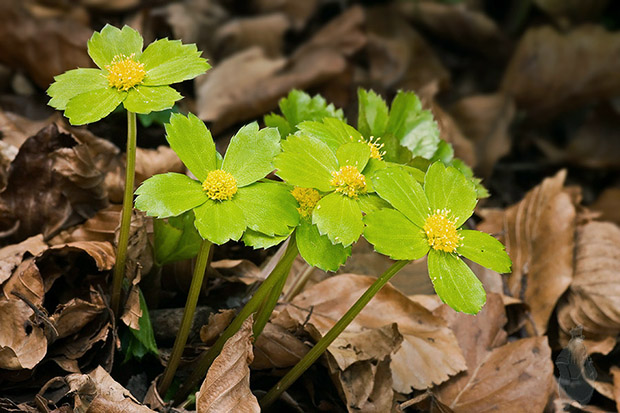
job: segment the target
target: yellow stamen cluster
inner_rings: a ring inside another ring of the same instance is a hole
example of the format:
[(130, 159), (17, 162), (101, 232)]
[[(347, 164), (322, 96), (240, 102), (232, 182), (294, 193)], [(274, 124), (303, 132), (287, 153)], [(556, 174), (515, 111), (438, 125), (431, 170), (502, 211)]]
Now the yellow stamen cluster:
[(456, 227), (457, 218), (449, 218), (450, 210), (442, 209), (444, 210), (437, 210), (426, 219), (423, 229), (426, 235), (428, 243), (433, 249), (450, 253), (454, 253), (461, 244), (462, 238), (459, 234)]
[(107, 77), (110, 87), (114, 87), (120, 90), (126, 91), (141, 83), (146, 75), (144, 64), (136, 61), (134, 59), (135, 54), (133, 53), (128, 57), (122, 54), (116, 55), (111, 62), (110, 65), (106, 65), (105, 67), (109, 73)]
[(295, 187), (291, 192), (292, 194), (299, 204), (299, 206), (297, 209), (301, 217), (305, 218), (310, 217), (314, 208), (320, 199), (321, 198), (319, 193), (316, 189), (308, 188)]
[(234, 177), (229, 173), (220, 169), (209, 172), (202, 185), (202, 188), (210, 199), (221, 201), (226, 200), (230, 200), (237, 191), (237, 183)]
[(367, 143), (371, 150), (370, 157), (375, 159), (382, 160), (384, 155), (385, 155), (385, 151), (380, 150), (384, 147), (384, 143), (379, 143), (379, 138), (374, 138), (376, 137), (371, 136), (368, 141), (369, 142), (363, 141)]
[(366, 181), (364, 176), (358, 171), (357, 167), (348, 165), (342, 167), (337, 171), (333, 171), (332, 174), (333, 178), (330, 183), (335, 189), (336, 192), (340, 192), (352, 198), (357, 198), (358, 195), (366, 192)]

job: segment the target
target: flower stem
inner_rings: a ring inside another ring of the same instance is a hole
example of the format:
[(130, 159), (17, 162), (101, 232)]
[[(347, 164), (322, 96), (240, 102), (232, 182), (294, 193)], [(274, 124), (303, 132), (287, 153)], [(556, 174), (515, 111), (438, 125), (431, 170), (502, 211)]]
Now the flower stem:
[(260, 400), (260, 405), (264, 409), (277, 400), (283, 392), (299, 378), (320, 356), (338, 336), (353, 320), (361, 311), (381, 288), (401, 269), (410, 261), (397, 261), (376, 280), (353, 305), (298, 363)]
[(218, 356), (226, 341), (236, 333), (248, 316), (256, 311), (281, 278), (285, 278), (294, 260), (298, 253), (295, 238), (291, 237), (287, 248), (280, 260), (273, 270), (265, 280), (231, 323), (224, 331), (211, 348), (203, 354), (186, 380), (175, 395), (173, 401), (174, 406), (187, 398), (192, 390), (197, 386), (199, 381), (203, 378), (214, 360)]
[(131, 220), (133, 208), (133, 198), (135, 174), (136, 143), (137, 139), (136, 118), (136, 114), (127, 110), (127, 136), (126, 159), (126, 168), (125, 185), (117, 251), (112, 283), (111, 306), (113, 312), (118, 318), (123, 279), (124, 279)]
[(284, 302), (289, 302), (297, 295), (301, 292), (309, 280), (315, 268), (315, 267), (307, 264), (307, 267), (295, 281), (283, 298)]
[(158, 386), (159, 394), (163, 396), (166, 392), (171, 384), (178, 366), (186, 343), (190, 332), (193, 319), (210, 255), (210, 251), (212, 243), (207, 240), (203, 240), (200, 246), (195, 265), (192, 279), (180, 328), (177, 334), (173, 347), (170, 358)]

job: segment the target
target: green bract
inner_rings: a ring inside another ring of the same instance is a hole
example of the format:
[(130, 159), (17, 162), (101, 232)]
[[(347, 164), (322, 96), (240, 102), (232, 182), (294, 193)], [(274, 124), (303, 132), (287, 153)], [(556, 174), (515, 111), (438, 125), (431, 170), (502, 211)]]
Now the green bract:
[(202, 121), (192, 114), (187, 117), (179, 114), (172, 114), (170, 123), (166, 125), (167, 139), (171, 147), (187, 167), (198, 180), (176, 173), (159, 174), (147, 179), (136, 191), (135, 206), (149, 215), (161, 218), (175, 216), (193, 209), (195, 216), (194, 224), (203, 238), (217, 244), (221, 244), (229, 240), (238, 240), (248, 228), (269, 236), (289, 234), (292, 228), (298, 224), (299, 217), (295, 210), (295, 200), (284, 184), (261, 179), (273, 170), (272, 159), (280, 151), (279, 134), (275, 128), (267, 128), (260, 130), (255, 122), (240, 129), (231, 140), (223, 160), (218, 156), (210, 133)]
[(414, 179), (400, 168), (390, 167), (376, 172), (371, 178), (376, 192), (396, 209), (384, 209), (370, 213), (365, 218), (365, 238), (372, 243), (377, 251), (397, 260), (416, 260), (428, 254), (428, 269), (430, 278), (439, 297), (453, 309), (472, 314), (477, 313), (487, 300), (482, 284), (460, 257), (465, 257), (497, 272), (505, 273), (510, 271), (511, 262), (502, 244), (489, 234), (460, 228), (472, 214), (476, 203), (476, 192), (473, 183), (454, 167), (445, 167), (440, 161), (429, 166), (423, 187)]
[(375, 195), (367, 175), (372, 168), (370, 161), (371, 149), (367, 143), (350, 141), (339, 146), (334, 153), (326, 143), (314, 137), (303, 135), (301, 131), (298, 135), (290, 135), (287, 140), (282, 142), (283, 152), (274, 159), (277, 175), (290, 184), (302, 188), (313, 188), (322, 193), (322, 197), (311, 212), (312, 223), (316, 225), (320, 234), (327, 235), (332, 244), (341, 244), (346, 247), (357, 241), (363, 230), (362, 211), (367, 212), (373, 209), (380, 199)]
[(193, 78), (205, 72), (210, 66), (193, 44), (184, 45), (178, 40), (161, 39), (152, 43), (142, 52), (143, 40), (137, 31), (127, 26), (122, 29), (107, 25), (99, 32), (95, 32), (88, 42), (88, 53), (99, 69), (87, 68), (74, 69), (55, 77), (55, 81), (46, 92), (52, 98), (49, 103), (52, 107), (64, 111), (72, 124), (77, 125), (95, 122), (105, 117), (122, 103), (128, 111), (143, 114), (170, 108), (182, 97), (179, 93), (168, 85)]

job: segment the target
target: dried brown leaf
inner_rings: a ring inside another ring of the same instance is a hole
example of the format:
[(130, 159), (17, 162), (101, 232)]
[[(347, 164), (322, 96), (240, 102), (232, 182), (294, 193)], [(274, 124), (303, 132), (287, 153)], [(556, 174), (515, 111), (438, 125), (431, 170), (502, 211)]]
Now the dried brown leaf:
[(249, 386), (250, 374), (249, 365), (253, 361), (252, 344), (252, 329), (253, 319), (251, 315), (243, 324), (237, 333), (227, 340), (219, 356), (214, 360), (200, 389), (196, 396), (197, 413), (242, 412), (261, 412), (257, 399), (252, 393)]
[(604, 190), (599, 196), (594, 203), (588, 207), (593, 210), (601, 213), (600, 219), (603, 221), (610, 221), (620, 225), (620, 203), (620, 188), (611, 187)]
[(78, 241), (60, 245), (52, 246), (50, 249), (43, 253), (43, 256), (48, 255), (54, 255), (58, 257), (65, 257), (71, 255), (85, 253), (92, 258), (93, 261), (99, 271), (108, 271), (113, 267), (115, 260), (115, 253), (113, 247), (109, 242), (89, 241)]
[(278, 12), (284, 13), (290, 20), (294, 29), (299, 30), (303, 29), (308, 21), (316, 11), (319, 2), (316, 0), (307, 0), (303, 1), (293, 0), (252, 0), (249, 2), (251, 8), (259, 14)]
[(11, 1), (2, 1), (0, 5), (0, 60), (14, 68), (26, 71), (34, 82), (41, 88), (47, 88), (52, 81), (54, 76), (77, 67), (91, 67), (93, 63), (87, 53), (86, 44), (93, 31), (89, 27), (65, 14), (58, 15), (52, 18), (38, 17), (29, 12), (26, 7), (27, 2)]
[(251, 365), (253, 369), (257, 370), (273, 368), (286, 368), (294, 365), (309, 351), (309, 347), (303, 342), (297, 338), (285, 328), (272, 322), (268, 322), (254, 344), (254, 359)]
[(25, 254), (28, 253), (35, 257), (49, 247), (43, 241), (42, 235), (38, 235), (29, 238), (17, 244), (8, 245), (0, 249), (0, 286), (10, 277), (14, 270), (23, 260)]
[[(392, 368), (393, 386), (396, 391), (407, 394), (413, 389), (424, 389), (443, 382), (466, 368), (465, 362), (455, 337), (444, 320), (434, 315), (419, 304), (412, 301), (390, 285), (386, 285), (370, 302), (347, 329), (347, 331), (359, 331), (364, 328), (377, 328), (397, 322), (399, 331), (404, 338), (401, 348), (392, 356)], [(295, 298), (276, 319), (289, 316), (303, 325), (309, 316), (309, 321), (321, 334), (325, 334), (373, 282), (375, 278), (350, 274), (343, 274), (328, 279), (306, 290)]]
[(49, 318), (54, 324), (58, 335), (57, 339), (67, 337), (78, 332), (89, 323), (106, 310), (106, 306), (101, 295), (97, 292), (91, 289), (90, 296), (90, 302), (79, 298), (75, 298), (66, 303), (62, 304), (57, 307), (55, 313)]
[(265, 279), (267, 274), (263, 276), (263, 271), (252, 262), (246, 259), (233, 260), (225, 259), (212, 262), (211, 264), (211, 268), (216, 269), (222, 276), (227, 278), (228, 281), (239, 282), (249, 285)]
[(573, 254), (576, 212), (575, 201), (567, 190), (563, 188), (566, 171), (561, 171), (553, 177), (545, 179), (542, 183), (527, 193), (523, 200), (502, 212), (492, 213), (481, 211), (481, 215), (486, 219), (477, 227), (483, 231), (494, 234), (499, 234), (513, 263), (512, 272), (506, 280), (509, 292), (513, 296), (521, 299), (530, 306), (532, 319), (537, 335), (545, 334), (550, 316), (559, 298), (566, 290), (570, 284), (573, 276)]
[[(584, 337), (588, 340), (601, 341), (608, 337), (616, 337), (620, 332), (620, 284), (618, 280), (617, 272), (620, 267), (620, 228), (612, 223), (591, 222), (579, 227), (576, 232), (574, 277), (568, 293), (567, 299), (562, 302), (558, 310), (558, 321), (563, 333), (560, 338), (565, 345), (570, 337), (570, 330), (577, 326), (583, 326)], [(589, 353), (591, 345), (586, 343)]]
[(0, 300), (0, 368), (9, 370), (32, 369), (43, 359), (47, 351), (47, 340), (43, 330), (33, 323), (31, 319), (34, 313), (31, 307), (21, 300)]
[(511, 98), (501, 93), (490, 95), (481, 95), (463, 98), (450, 108), (450, 112), (467, 138), (474, 141), (476, 150), (478, 163), (476, 168), (477, 174), (483, 177), (489, 177), (497, 160), (508, 153), (511, 147), (511, 140), (508, 129), (515, 115), (515, 105)]
[(455, 156), (464, 161), (469, 167), (476, 167), (478, 162), (473, 143), (465, 137), (459, 126), (452, 117), (433, 100), (431, 100), (429, 105), (424, 105), (430, 107), (438, 124), (441, 138), (452, 145), (454, 149)]
[(224, 309), (216, 313), (210, 314), (208, 324), (204, 325), (200, 328), (200, 338), (203, 343), (212, 344), (227, 327), (236, 315), (236, 310)]
[(45, 291), (44, 283), (34, 258), (29, 258), (20, 263), (12, 275), (2, 288), (4, 297), (9, 300), (21, 299), (35, 306), (41, 306), (43, 303)]
[(272, 14), (260, 15), (233, 19), (218, 28), (214, 35), (214, 48), (218, 56), (226, 56), (244, 50), (253, 46), (259, 46), (265, 53), (268, 57), (276, 57), (281, 55), (282, 51), (285, 32), (289, 29), (290, 25), (289, 19), (282, 13), (274, 13)]
[(34, 135), (43, 128), (51, 123), (54, 119), (58, 119), (58, 115), (55, 115), (50, 118), (43, 120), (33, 120), (13, 112), (0, 110), (0, 129), (2, 132), (2, 142), (17, 149), (20, 147), (27, 138)]
[(49, 238), (61, 229), (75, 224), (93, 215), (99, 209), (107, 205), (107, 198), (103, 184), (104, 174), (95, 167), (94, 160), (87, 145), (78, 143), (72, 135), (60, 132), (55, 125), (49, 125), (24, 143), (10, 168), (7, 187), (0, 195), (0, 204), (4, 210), (0, 220), (2, 229), (9, 232), (3, 236), (11, 235), (12, 239), (19, 240), (40, 233)]
[(578, 0), (534, 0), (534, 3), (541, 9), (551, 16), (561, 21), (568, 19), (578, 22), (589, 20), (598, 16), (605, 8), (609, 2), (608, 0), (591, 0), (586, 2)]
[[(620, 69), (620, 62), (616, 57), (620, 51), (620, 34), (609, 32), (599, 25), (584, 25), (565, 33), (559, 33), (552, 28), (547, 26), (530, 28), (523, 36), (506, 70), (502, 83), (502, 90), (513, 96), (520, 108), (525, 108), (531, 116), (547, 120), (550, 115), (569, 108), (577, 107), (589, 101), (610, 98), (620, 93), (620, 77), (616, 75)], [(564, 70), (570, 66), (570, 71)]]

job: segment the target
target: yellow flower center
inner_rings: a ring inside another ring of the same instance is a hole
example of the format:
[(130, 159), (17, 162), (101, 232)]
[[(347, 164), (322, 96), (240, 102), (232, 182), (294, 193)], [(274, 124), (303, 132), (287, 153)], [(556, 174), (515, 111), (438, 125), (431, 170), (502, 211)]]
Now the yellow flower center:
[(225, 200), (230, 200), (237, 191), (237, 183), (234, 177), (229, 173), (220, 169), (209, 172), (202, 185), (202, 188), (210, 199), (222, 201)]
[(457, 218), (449, 218), (450, 210), (442, 209), (444, 210), (437, 210), (426, 219), (423, 229), (426, 235), (428, 243), (433, 249), (450, 253), (454, 253), (461, 244), (462, 236), (460, 236), (457, 230), (456, 225)]
[(384, 143), (379, 143), (379, 138), (374, 138), (376, 137), (371, 136), (368, 142), (366, 142), (370, 148), (371, 154), (370, 152), (370, 157), (376, 159), (381, 160), (383, 159), (383, 155), (385, 155), (385, 151), (380, 150), (384, 147)]
[(352, 198), (357, 198), (358, 195), (366, 192), (366, 181), (364, 176), (358, 171), (357, 167), (348, 165), (342, 167), (337, 171), (332, 172), (333, 177), (329, 184), (335, 187), (335, 192), (340, 192)]
[(110, 64), (105, 66), (109, 73), (107, 77), (110, 86), (125, 91), (141, 83), (146, 75), (144, 64), (136, 61), (134, 59), (135, 54), (133, 53), (128, 57), (122, 54), (116, 55), (113, 59)]
[(313, 210), (316, 205), (321, 198), (319, 193), (316, 189), (308, 188), (295, 187), (291, 192), (294, 197), (300, 205), (297, 209), (301, 217), (306, 218), (311, 216)]

